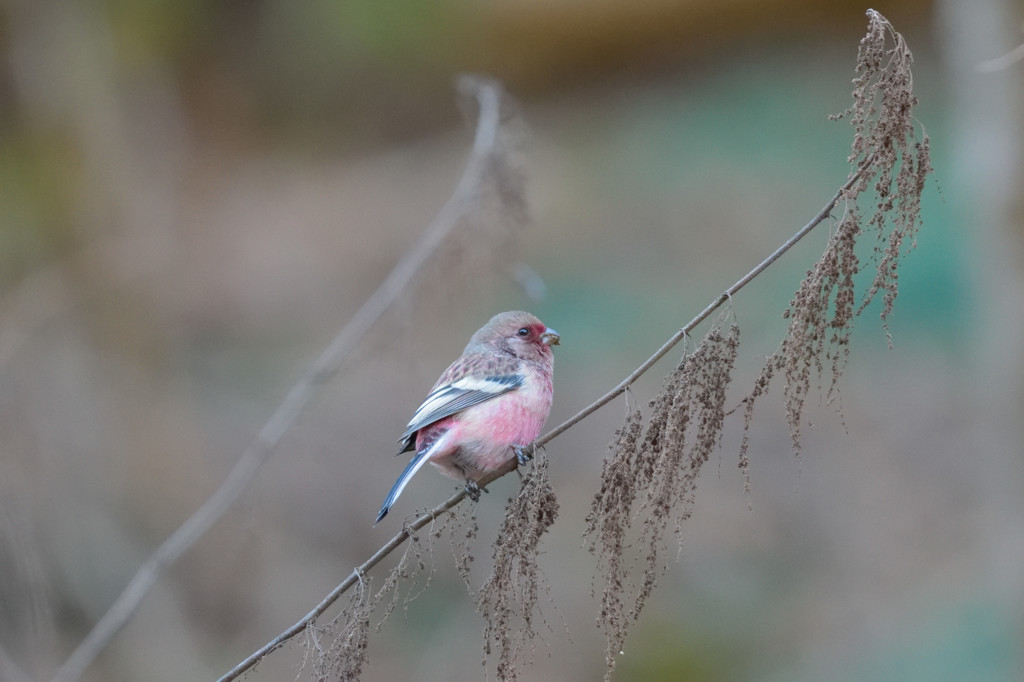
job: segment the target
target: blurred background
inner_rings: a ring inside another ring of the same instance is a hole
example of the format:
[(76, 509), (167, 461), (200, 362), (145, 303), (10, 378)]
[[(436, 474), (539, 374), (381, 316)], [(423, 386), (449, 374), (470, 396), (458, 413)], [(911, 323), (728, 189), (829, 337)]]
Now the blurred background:
[[(518, 98), (529, 132), (522, 150), (531, 216), (513, 258), (544, 280), (545, 296), (531, 299), (508, 271), (466, 271), (451, 262), (375, 329), (343, 371), (324, 386), (238, 504), (169, 572), (86, 676), (90, 680), (195, 680), (215, 678), (300, 617), (399, 528), (403, 517), (443, 499), (454, 487), (434, 472), (419, 475), (384, 523), (371, 525), (379, 503), (405, 462), (392, 456), (396, 436), (437, 375), (493, 312), (527, 307), (560, 332), (553, 426), (621, 380), (671, 334), (814, 215), (846, 178), (850, 126), (826, 120), (846, 108), (867, 5), (846, 0), (332, 1), (4, 0), (0, 19), (0, 679), (49, 679), (150, 553), (213, 491), (295, 380), (373, 290), (451, 195), (473, 139), (452, 87), (460, 72), (487, 73)], [(615, 680), (1018, 680), (1024, 678), (1024, 350), (1024, 211), (1021, 174), (1024, 62), (988, 64), (1024, 43), (1024, 7), (1010, 0), (894, 0), (875, 5), (907, 39), (915, 57), (918, 118), (932, 139), (934, 174), (926, 189), (920, 240), (902, 268), (889, 350), (874, 306), (856, 322), (848, 371), (841, 382), (843, 414), (814, 403), (802, 457), (793, 457), (778, 387), (759, 407), (752, 430), (750, 500), (736, 466), (741, 420), (727, 422), (721, 454), (705, 468), (679, 553), (625, 645)], [(547, 450), (561, 511), (540, 559), (551, 593), (541, 604), (548, 624), (524, 680), (600, 679), (605, 648), (590, 590), (595, 562), (579, 539), (609, 441), (626, 412), (621, 398), (551, 443)], [(431, 585), (372, 636), (365, 680), (481, 679), (481, 622), (440, 538)], [(828, 239), (824, 225), (734, 300), (743, 338), (732, 392), (738, 401), (786, 330), (781, 311)], [(517, 489), (514, 475), (498, 482), (477, 507), (476, 586), (486, 572), (504, 500)], [(296, 644), (267, 659), (248, 680), (292, 679), (303, 655)], [(675, 352), (638, 385), (632, 397), (643, 406), (679, 355)]]

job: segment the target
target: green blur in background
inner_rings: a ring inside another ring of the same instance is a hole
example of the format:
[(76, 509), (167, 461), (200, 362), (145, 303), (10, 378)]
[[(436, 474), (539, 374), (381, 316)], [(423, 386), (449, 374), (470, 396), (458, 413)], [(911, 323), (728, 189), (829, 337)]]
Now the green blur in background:
[[(523, 151), (532, 220), (507, 262), (527, 264), (544, 282), (545, 297), (533, 300), (505, 269), (467, 282), (457, 266), (431, 278), (374, 332), (304, 413), (241, 501), (165, 576), (86, 680), (214, 679), (300, 617), (397, 530), (401, 518), (448, 495), (451, 482), (429, 473), (417, 478), (386, 522), (372, 527), (374, 512), (405, 460), (393, 458), (394, 440), (436, 376), (485, 318), (502, 309), (529, 308), (560, 333), (553, 426), (616, 384), (686, 322), (817, 213), (846, 178), (851, 128), (826, 118), (846, 108), (867, 6), (845, 1), (439, 2), (42, 2), (5, 2), (0, 10), (0, 586), (0, 679), (49, 679), (151, 552), (211, 493), (309, 362), (373, 291), (451, 195), (472, 140), (452, 87), (460, 72), (486, 73), (502, 81), (529, 127)], [(874, 304), (856, 322), (839, 413), (812, 400), (802, 456), (793, 456), (778, 385), (759, 407), (751, 429), (751, 496), (736, 465), (742, 420), (727, 421), (720, 457), (702, 472), (694, 512), (678, 539), (682, 546), (617, 659), (616, 680), (1012, 680), (1024, 678), (1022, 362), (1021, 62), (991, 72), (977, 68), (1023, 41), (1021, 6), (1006, 0), (945, 0), (876, 6), (907, 39), (915, 58), (916, 116), (933, 142), (918, 243), (901, 266), (890, 348)], [(547, 446), (561, 511), (540, 556), (551, 600), (542, 599), (542, 639), (521, 680), (601, 679), (605, 647), (591, 590), (596, 563), (579, 538), (609, 442), (626, 412), (621, 398)], [(431, 583), (371, 637), (365, 680), (481, 678), (481, 621), (441, 538), (433, 541)], [(743, 337), (730, 400), (739, 402), (786, 331), (782, 311), (829, 236), (824, 224), (733, 300)], [(504, 502), (518, 487), (509, 476), (478, 504), (473, 586), (483, 584)], [(274, 653), (247, 680), (293, 679), (303, 651), (297, 645)], [(644, 407), (681, 351), (671, 355), (631, 391), (630, 403)]]

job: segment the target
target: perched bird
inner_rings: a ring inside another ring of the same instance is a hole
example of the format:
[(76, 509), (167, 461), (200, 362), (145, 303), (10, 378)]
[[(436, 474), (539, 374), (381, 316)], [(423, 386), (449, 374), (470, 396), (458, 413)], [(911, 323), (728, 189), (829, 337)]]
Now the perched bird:
[(536, 439), (550, 411), (553, 393), (553, 354), (551, 346), (559, 343), (560, 336), (529, 312), (513, 311), (498, 314), (472, 336), (462, 355), (446, 369), (415, 413), (399, 440), (399, 453), (414, 450), (415, 454), (385, 498), (376, 520), (382, 520), (414, 474), (428, 461), (449, 477), (465, 483), (467, 492), (474, 501), (479, 498), (478, 481), (486, 474), (504, 466), (514, 457), (522, 464), (530, 458), (521, 448)]

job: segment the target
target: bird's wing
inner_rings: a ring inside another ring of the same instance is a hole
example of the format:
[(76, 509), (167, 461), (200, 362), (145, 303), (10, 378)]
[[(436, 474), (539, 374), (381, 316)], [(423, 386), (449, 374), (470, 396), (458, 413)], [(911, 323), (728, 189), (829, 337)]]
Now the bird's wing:
[(400, 453), (413, 448), (416, 432), (430, 424), (462, 411), (474, 405), (481, 403), (518, 388), (524, 383), (524, 375), (517, 373), (479, 376), (467, 375), (448, 383), (442, 383), (431, 392), (416, 411), (399, 440), (402, 447)]

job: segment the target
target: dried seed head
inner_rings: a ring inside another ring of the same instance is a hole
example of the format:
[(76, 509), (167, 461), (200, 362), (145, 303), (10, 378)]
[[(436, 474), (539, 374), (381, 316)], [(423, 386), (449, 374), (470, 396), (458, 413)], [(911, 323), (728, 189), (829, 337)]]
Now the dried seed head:
[(497, 675), (499, 680), (517, 680), (519, 675), (518, 664), (527, 648), (532, 651), (537, 635), (534, 625), (541, 588), (548, 589), (538, 566), (540, 540), (554, 522), (559, 506), (551, 487), (548, 475), (548, 459), (542, 449), (535, 453), (533, 467), (516, 497), (511, 499), (494, 545), (492, 573), (478, 593), (478, 607), (485, 620), (483, 648), (485, 663), (494, 645), (497, 650)]

